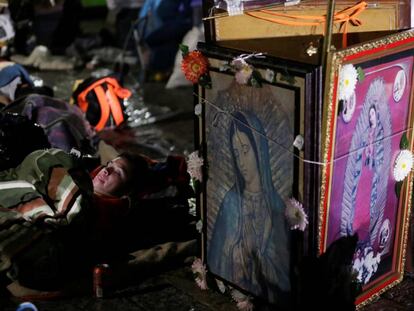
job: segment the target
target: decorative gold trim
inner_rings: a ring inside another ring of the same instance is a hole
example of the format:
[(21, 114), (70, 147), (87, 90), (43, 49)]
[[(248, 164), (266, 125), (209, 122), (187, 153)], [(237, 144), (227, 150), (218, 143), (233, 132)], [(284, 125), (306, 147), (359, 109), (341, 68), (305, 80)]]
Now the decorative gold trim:
[[(348, 48), (336, 51), (337, 57), (343, 59), (349, 56), (360, 53), (366, 51), (371, 50), (390, 44), (397, 42), (414, 37), (414, 30), (411, 29), (403, 32), (389, 35), (384, 37), (380, 39), (369, 41), (361, 45), (355, 45)], [(384, 52), (388, 54), (390, 52), (386, 51)], [(363, 60), (364, 58), (359, 59)], [(395, 50), (392, 51), (395, 52)]]
[[(333, 171), (328, 162), (328, 155), (331, 144), (334, 143), (334, 134), (333, 137), (333, 142), (331, 142), (330, 137), (329, 130), (333, 128), (336, 122), (335, 117), (332, 121), (333, 105), (333, 93), (335, 77), (342, 62), (342, 59), (338, 57), (337, 53), (328, 53), (327, 58), (327, 68), (331, 68), (330, 72), (326, 76), (326, 80), (324, 94), (325, 92), (323, 108), (325, 107), (324, 115), (327, 122), (323, 122), (322, 137), (325, 137), (323, 141), (321, 150), (323, 150), (322, 161), (325, 165), (323, 166), (322, 173), (321, 192), (319, 213), (318, 222), (318, 250), (322, 253), (325, 249), (321, 251), (322, 235), (322, 223), (326, 215), (324, 210), (325, 192), (327, 185), (326, 174), (328, 169)], [(336, 115), (337, 104), (334, 111)]]
[(403, 277), (402, 273), (399, 278), (395, 281), (390, 284), (374, 294), (373, 295), (362, 302), (360, 304), (356, 305), (356, 310), (360, 310), (360, 309), (378, 299), (380, 295), (387, 291), (393, 287), (397, 285), (402, 281)]
[[(335, 152), (335, 142), (338, 99), (333, 103), (335, 78), (338, 74), (340, 66), (345, 63), (353, 63), (353, 60), (347, 60), (348, 57), (353, 55), (383, 47), (387, 45), (405, 40), (414, 37), (414, 30), (409, 30), (400, 33), (387, 36), (381, 39), (368, 42), (361, 45), (351, 47), (328, 54), (327, 67), (328, 68), (325, 79), (324, 102), (324, 106), (322, 136), (322, 162), (326, 164), (322, 168), (321, 194), (319, 207), (318, 240), (318, 252), (324, 252), (326, 248), (326, 236), (328, 231), (329, 223), (326, 221), (325, 232), (322, 232), (322, 224), (324, 220), (328, 221), (330, 197), (331, 191), (330, 185), (333, 177), (332, 173), (333, 167), (332, 162)], [(400, 221), (401, 225), (398, 243), (399, 254), (396, 257), (397, 261), (394, 267), (395, 271), (387, 279), (397, 275), (397, 279), (390, 284), (374, 293), (356, 306), (358, 310), (375, 300), (383, 293), (401, 282), (403, 278), (406, 256), (408, 235), (410, 220), (413, 187), (412, 180), (414, 178), (412, 172), (403, 186), (402, 196), (400, 199)], [(404, 44), (398, 47), (377, 52), (376, 54), (363, 55), (355, 60), (358, 62), (378, 58), (378, 56), (393, 54), (406, 49), (408, 47)], [(412, 124), (414, 119), (414, 81), (411, 81), (411, 100), (410, 105), (408, 125)], [(410, 150), (414, 151), (414, 135), (411, 129), (410, 136)], [(325, 237), (325, 249), (322, 249), (322, 237)], [(328, 154), (331, 149), (331, 159), (328, 159)], [(324, 204), (326, 200), (327, 207), (324, 211)], [(374, 285), (370, 290), (376, 290)], [(411, 42), (410, 45), (414, 46), (414, 42)], [(328, 172), (330, 180), (327, 179)]]
[[(204, 227), (205, 223), (204, 214), (205, 216), (204, 210), (205, 212), (204, 199), (205, 194), (204, 191), (204, 186), (200, 188), (199, 194), (200, 214), (200, 220), (202, 221), (203, 227), (201, 234), (201, 259), (204, 264), (206, 261), (204, 247), (206, 242), (205, 229)], [(203, 94), (203, 87), (200, 85), (198, 85), (198, 104), (202, 104), (202, 112), (201, 116), (198, 117), (198, 124), (199, 128), (198, 131), (199, 145), (203, 144), (204, 139), (203, 135), (204, 121), (204, 114), (205, 110), (203, 102), (203, 98), (206, 94)], [(205, 183), (205, 178), (203, 178), (203, 183)]]

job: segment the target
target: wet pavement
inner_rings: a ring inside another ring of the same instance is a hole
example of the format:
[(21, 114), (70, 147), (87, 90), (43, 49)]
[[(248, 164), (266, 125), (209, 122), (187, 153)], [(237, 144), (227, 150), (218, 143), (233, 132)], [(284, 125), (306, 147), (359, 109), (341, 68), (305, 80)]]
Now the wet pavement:
[[(131, 71), (125, 78), (124, 86), (130, 89), (133, 95), (125, 104), (128, 117), (128, 129), (102, 131), (100, 135), (104, 140), (118, 149), (127, 149), (144, 153), (160, 160), (169, 154), (186, 154), (194, 149), (193, 87), (185, 87), (169, 90), (165, 89), (165, 83), (145, 83), (145, 87), (139, 83), (137, 71)], [(34, 76), (43, 81), (44, 85), (53, 86), (55, 97), (66, 101), (70, 100), (75, 81), (80, 79), (112, 72), (109, 68), (102, 68), (98, 70), (87, 70), (63, 72), (41, 71), (30, 72)]]

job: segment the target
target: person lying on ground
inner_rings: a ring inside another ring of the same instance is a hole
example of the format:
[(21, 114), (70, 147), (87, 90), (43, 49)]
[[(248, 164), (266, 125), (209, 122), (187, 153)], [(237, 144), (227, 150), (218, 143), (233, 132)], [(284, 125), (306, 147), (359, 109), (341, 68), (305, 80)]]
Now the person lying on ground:
[[(80, 275), (90, 272), (92, 266), (98, 263), (123, 260), (131, 241), (145, 239), (136, 228), (126, 228), (136, 226), (135, 220), (142, 224), (147, 222), (147, 227), (156, 228), (171, 240), (175, 229), (179, 231), (181, 211), (175, 219), (171, 218), (171, 213), (159, 214), (160, 209), (153, 205), (158, 218), (148, 219), (148, 214), (136, 212), (141, 209), (140, 200), (167, 184), (171, 184), (175, 176), (164, 170), (165, 176), (155, 173), (158, 163), (151, 163), (150, 159), (140, 155), (122, 154), (105, 165), (98, 168), (89, 175), (72, 156), (58, 149), (37, 150), (27, 156), (19, 166), (0, 172), (0, 278), (3, 277), (3, 282), (18, 281), (20, 285), (33, 289), (49, 291), (61, 289), (70, 281)], [(168, 228), (159, 228), (160, 223), (174, 223)], [(131, 232), (138, 235), (127, 236)]]

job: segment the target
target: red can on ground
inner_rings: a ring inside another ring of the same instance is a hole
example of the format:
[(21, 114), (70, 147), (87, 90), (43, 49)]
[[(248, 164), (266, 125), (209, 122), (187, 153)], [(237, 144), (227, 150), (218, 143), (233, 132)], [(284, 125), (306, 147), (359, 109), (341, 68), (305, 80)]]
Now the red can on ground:
[(93, 288), (94, 296), (97, 298), (103, 298), (103, 297), (108, 295), (109, 290), (110, 286), (110, 277), (111, 273), (110, 266), (107, 264), (100, 264), (96, 266), (95, 267), (93, 273)]

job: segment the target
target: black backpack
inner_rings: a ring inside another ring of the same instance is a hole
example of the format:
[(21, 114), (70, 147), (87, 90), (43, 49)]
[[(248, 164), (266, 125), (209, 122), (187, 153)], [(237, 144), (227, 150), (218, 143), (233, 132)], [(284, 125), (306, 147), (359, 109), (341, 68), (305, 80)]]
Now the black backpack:
[(8, 113), (0, 112), (0, 171), (8, 168), (15, 167), (22, 162), (23, 159), (30, 153), (36, 150), (50, 148), (49, 141), (42, 128), (24, 116), (13, 113)]

